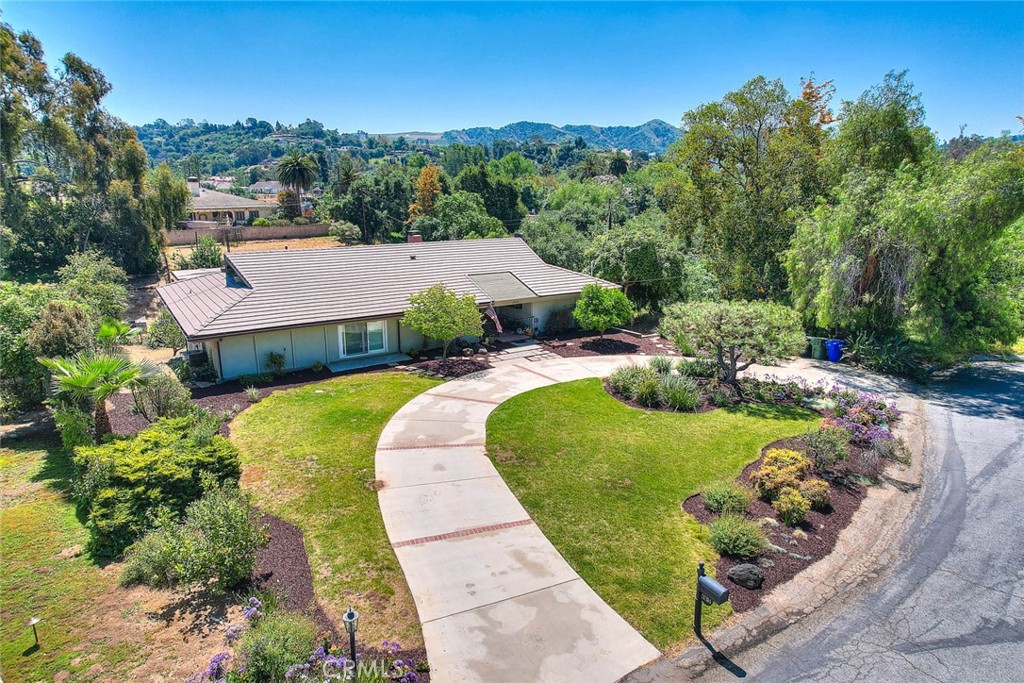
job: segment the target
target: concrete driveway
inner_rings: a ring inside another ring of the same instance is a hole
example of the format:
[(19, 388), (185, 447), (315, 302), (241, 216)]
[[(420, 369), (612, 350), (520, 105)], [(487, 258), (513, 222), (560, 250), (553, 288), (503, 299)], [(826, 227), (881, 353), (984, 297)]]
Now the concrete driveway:
[(381, 433), (376, 454), (376, 477), (386, 485), (378, 494), (385, 526), (417, 606), (434, 681), (441, 683), (481, 681), (485, 683), (551, 681), (611, 682), (659, 656), (659, 652), (611, 608), (574, 571), (541, 532), (500, 477), (485, 452), (487, 417), (502, 401), (523, 392), (564, 381), (603, 376), (631, 359), (623, 357), (589, 358), (512, 362), (474, 376), (445, 383), (418, 396), (397, 412)]
[(711, 669), (701, 680), (730, 682), (741, 676), (763, 683), (798, 681), (827, 681), (837, 683), (864, 681), (999, 683), (1024, 679), (1024, 364), (982, 363), (959, 371), (932, 387), (927, 402), (928, 441), (926, 445), (925, 478), (919, 507), (903, 538), (901, 555), (883, 575), (851, 598), (838, 599), (764, 643), (734, 658), (728, 668)]

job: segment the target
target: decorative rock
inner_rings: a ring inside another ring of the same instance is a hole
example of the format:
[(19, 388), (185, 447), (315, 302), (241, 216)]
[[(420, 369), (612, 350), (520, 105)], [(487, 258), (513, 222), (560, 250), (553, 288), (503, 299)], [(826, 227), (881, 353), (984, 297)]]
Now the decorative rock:
[(794, 538), (802, 540), (806, 540), (808, 537), (807, 533), (797, 528), (793, 533)]
[(775, 562), (769, 558), (763, 557), (758, 557), (756, 561), (757, 565), (763, 568), (771, 568), (775, 566)]
[(748, 563), (744, 563), (732, 567), (728, 572), (727, 576), (729, 580), (736, 584), (748, 589), (755, 590), (760, 588), (765, 578), (763, 570), (757, 565)]
[(788, 553), (785, 549), (779, 546), (775, 545), (771, 543), (768, 543), (767, 548), (769, 550), (776, 553), (783, 554)]
[(764, 526), (779, 527), (779, 522), (772, 518), (768, 517), (763, 517), (756, 520), (757, 525), (762, 527)]
[(63, 683), (68, 680), (70, 676), (70, 672), (65, 670), (66, 671), (60, 671), (55, 674), (53, 679), (54, 683)]
[(798, 546), (799, 544), (797, 540), (794, 539), (789, 541), (789, 545), (794, 546)]
[(805, 561), (811, 561), (813, 558), (809, 555), (802, 555), (798, 553), (789, 552), (788, 555), (793, 558)]

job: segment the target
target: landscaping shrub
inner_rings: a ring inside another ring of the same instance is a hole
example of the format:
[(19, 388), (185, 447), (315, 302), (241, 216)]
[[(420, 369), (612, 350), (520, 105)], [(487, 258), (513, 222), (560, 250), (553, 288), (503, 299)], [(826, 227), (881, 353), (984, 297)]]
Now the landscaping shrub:
[(682, 375), (693, 377), (708, 378), (714, 378), (718, 376), (718, 370), (717, 363), (713, 360), (702, 358), (691, 359), (683, 358), (677, 362), (676, 367), (677, 371)]
[(869, 445), (875, 441), (893, 438), (889, 426), (901, 415), (894, 403), (888, 403), (878, 397), (850, 390), (835, 389), (825, 395), (834, 403), (833, 416), (826, 422), (849, 431), (852, 442), (861, 445)]
[(789, 466), (780, 467), (772, 465), (763, 465), (751, 475), (751, 482), (758, 497), (766, 501), (774, 500), (784, 488), (795, 488), (799, 487), (800, 477), (799, 471), (795, 467)]
[(151, 377), (146, 385), (133, 391), (133, 401), (132, 412), (143, 416), (149, 422), (165, 417), (181, 417), (190, 413), (194, 409), (191, 400), (191, 393), (176, 376), (163, 372), (158, 372)]
[(268, 352), (265, 356), (264, 368), (274, 375), (279, 375), (284, 372), (286, 364), (286, 359), (283, 353), (277, 352)]
[(572, 308), (559, 308), (551, 311), (548, 316), (544, 331), (547, 334), (559, 334), (567, 331), (573, 328), (575, 324)]
[(672, 372), (672, 362), (671, 358), (664, 356), (654, 356), (649, 361), (647, 365), (661, 375), (666, 375)]
[(637, 379), (643, 374), (645, 369), (643, 368), (630, 365), (626, 365), (618, 368), (612, 372), (608, 379), (609, 383), (615, 391), (626, 396), (632, 395), (632, 389)]
[(772, 503), (782, 522), (793, 527), (800, 524), (804, 521), (807, 512), (811, 506), (811, 502), (801, 494), (797, 488), (785, 487), (779, 493)]
[(716, 388), (712, 395), (712, 402), (718, 407), (724, 407), (730, 405), (733, 400), (732, 395), (727, 391), (721, 388)]
[(911, 460), (911, 455), (909, 449), (902, 439), (895, 438), (885, 439), (876, 439), (871, 445), (870, 450), (876, 454), (879, 458), (904, 464), (909, 464)]
[(661, 401), (665, 407), (680, 411), (693, 411), (699, 407), (701, 400), (701, 389), (694, 380), (688, 377), (683, 377), (666, 374), (661, 376)]
[(851, 339), (848, 346), (850, 355), (858, 364), (875, 371), (921, 379), (926, 374), (923, 365), (915, 348), (907, 339), (898, 336), (878, 337), (869, 332), (861, 332)]
[(661, 402), (662, 394), (662, 379), (652, 368), (642, 368), (643, 371), (634, 379), (629, 396), (638, 403), (645, 406), (652, 407), (657, 405)]
[(267, 540), (265, 530), (252, 523), (253, 510), (248, 496), (229, 483), (223, 486), (208, 488), (203, 497), (189, 505), (180, 524), (168, 523), (148, 533), (129, 548), (122, 574), (122, 584), (142, 583), (152, 586), (183, 584), (193, 586), (209, 585), (222, 592), (232, 588), (251, 577), (256, 561), (256, 552)]
[(799, 493), (809, 501), (811, 508), (818, 510), (828, 509), (830, 505), (829, 488), (828, 483), (820, 479), (808, 479), (800, 483), (799, 489)]
[(91, 414), (76, 407), (60, 403), (56, 403), (49, 408), (64, 448), (69, 452), (73, 452), (76, 447), (92, 445), (93, 419)]
[(847, 457), (850, 438), (850, 434), (847, 430), (831, 425), (824, 425), (817, 430), (805, 434), (801, 438), (808, 456), (819, 470), (825, 470)]
[(264, 217), (258, 217), (252, 221), (252, 226), (257, 227), (265, 227), (271, 225), (271, 221)]
[(703, 492), (704, 505), (709, 511), (717, 513), (741, 513), (745, 512), (752, 499), (752, 494), (748, 488), (734, 482), (724, 481), (710, 485)]
[(219, 268), (223, 260), (222, 250), (216, 239), (208, 235), (204, 235), (199, 237), (191, 252), (187, 257), (180, 254), (175, 255), (175, 267), (179, 269), (202, 269)]
[(269, 373), (255, 373), (251, 374), (245, 374), (237, 376), (237, 381), (243, 386), (255, 386), (271, 384), (274, 380), (273, 376)]
[(244, 666), (246, 680), (257, 682), (283, 682), (288, 669), (296, 664), (305, 662), (315, 646), (316, 627), (310, 620), (304, 617), (279, 611), (275, 611), (260, 620), (255, 627), (248, 630), (240, 642), (239, 649)]
[(813, 464), (802, 454), (797, 451), (786, 449), (779, 449), (775, 448), (767, 451), (763, 460), (763, 466), (774, 466), (782, 468), (787, 467), (793, 467), (800, 476), (804, 476), (810, 473)]
[(712, 522), (709, 526), (711, 545), (720, 555), (725, 555), (743, 559), (750, 559), (758, 555), (767, 546), (767, 542), (760, 528), (754, 523), (738, 515), (732, 514), (726, 514)]
[(195, 411), (185, 417), (161, 419), (135, 437), (98, 446), (84, 446), (76, 449), (74, 459), (77, 475), (75, 495), (91, 533), (90, 549), (102, 555), (116, 554), (135, 541), (148, 529), (157, 510), (166, 507), (176, 518), (183, 514), (187, 505), (201, 496), (203, 474), (209, 475), (217, 484), (238, 479), (240, 470), (237, 449), (226, 439), (216, 434), (221, 423), (204, 411)]
[(169, 348), (175, 353), (186, 346), (186, 340), (184, 334), (169, 311), (164, 307), (153, 323), (148, 325), (145, 336), (145, 345), (150, 348), (159, 348), (164, 347)]
[(244, 390), (247, 399), (251, 403), (258, 403), (261, 399), (261, 394), (260, 389), (254, 386), (246, 386)]

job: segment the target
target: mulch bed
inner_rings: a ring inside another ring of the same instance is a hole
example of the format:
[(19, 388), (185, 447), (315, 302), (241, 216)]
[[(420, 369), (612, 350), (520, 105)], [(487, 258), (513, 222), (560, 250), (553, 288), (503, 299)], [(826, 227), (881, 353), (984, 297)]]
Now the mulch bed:
[[(606, 378), (603, 383), (604, 390), (617, 400), (639, 410), (667, 412), (680, 412), (659, 406), (647, 406), (640, 403), (615, 389)], [(709, 395), (705, 393), (699, 406), (695, 410), (687, 412), (703, 413), (722, 407), (716, 405), (709, 399)]]
[(280, 605), (283, 609), (304, 614), (316, 623), (318, 630), (326, 631), (337, 637), (339, 630), (317, 603), (314, 594), (312, 576), (301, 530), (294, 526), (272, 515), (263, 514), (257, 523), (268, 526), (269, 543), (257, 553), (257, 559), (252, 581), (255, 588), (272, 592), (276, 595)]
[(602, 339), (598, 334), (576, 331), (559, 334), (545, 339), (542, 343), (545, 349), (557, 355), (568, 358), (588, 356), (633, 354), (654, 356), (661, 355), (680, 356), (672, 342), (661, 337), (638, 337), (622, 332), (606, 333)]
[[(263, 514), (258, 522), (267, 526), (270, 539), (267, 545), (257, 553), (257, 560), (251, 583), (255, 589), (272, 592), (276, 595), (279, 607), (287, 611), (305, 615), (315, 623), (318, 631), (327, 633), (332, 641), (340, 644), (347, 650), (347, 634), (327, 616), (316, 600), (311, 572), (301, 530), (294, 526), (270, 514)], [(402, 649), (396, 656), (397, 659), (418, 662), (426, 660), (426, 649)], [(370, 656), (381, 655), (379, 644), (360, 643), (358, 648), (359, 652)], [(429, 673), (417, 673), (419, 682), (429, 681)]]
[[(763, 565), (765, 579), (760, 590), (751, 590), (735, 584), (726, 577), (732, 567), (745, 562), (729, 557), (722, 557), (715, 565), (717, 579), (729, 589), (733, 611), (740, 612), (755, 608), (773, 588), (788, 581), (801, 571), (830, 553), (834, 547), (841, 531), (849, 524), (867, 493), (867, 489), (860, 485), (839, 482), (829, 479), (831, 507), (828, 511), (809, 510), (803, 524), (794, 528), (782, 524), (771, 505), (755, 498), (746, 515), (753, 520), (767, 519), (773, 522), (766, 522), (761, 526), (768, 540), (775, 548), (770, 548), (761, 555)], [(705, 508), (701, 494), (696, 494), (682, 502), (682, 508), (704, 525), (712, 521), (718, 516)], [(746, 467), (738, 479), (740, 483), (749, 485), (750, 475), (760, 467), (764, 453), (773, 448), (794, 448), (797, 440), (790, 438), (774, 442), (763, 449), (761, 458)], [(798, 530), (805, 532), (806, 538), (800, 538), (793, 534)]]
[(493, 367), (484, 355), (480, 354), (469, 357), (456, 356), (443, 360), (438, 358), (420, 361), (410, 366), (424, 372), (433, 373), (440, 375), (446, 378), (456, 378), (483, 371)]

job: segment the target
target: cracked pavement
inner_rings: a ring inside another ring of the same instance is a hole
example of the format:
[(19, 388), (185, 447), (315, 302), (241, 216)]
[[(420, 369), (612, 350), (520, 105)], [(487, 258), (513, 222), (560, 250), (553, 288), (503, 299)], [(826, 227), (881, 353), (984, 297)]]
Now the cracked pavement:
[(930, 386), (926, 406), (927, 436), (924, 481), (919, 504), (900, 542), (899, 554), (888, 569), (853, 595), (835, 600), (772, 638), (736, 656), (730, 666), (711, 667), (699, 680), (715, 683), (746, 677), (762, 683), (797, 681), (852, 683), (857, 681), (942, 682), (1000, 682), (1024, 679), (1024, 467), (1024, 364), (985, 362), (959, 370)]

